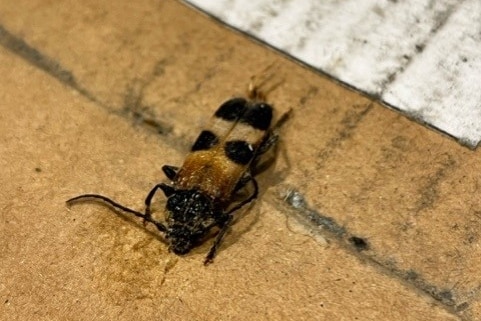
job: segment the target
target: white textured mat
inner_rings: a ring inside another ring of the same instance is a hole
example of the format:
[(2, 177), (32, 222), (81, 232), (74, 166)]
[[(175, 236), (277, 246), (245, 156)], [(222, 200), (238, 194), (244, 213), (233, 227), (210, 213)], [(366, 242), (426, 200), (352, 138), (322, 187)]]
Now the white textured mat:
[(188, 0), (191, 4), (232, 26), (251, 35), (292, 56), (370, 95), (377, 97), (383, 102), (458, 139), (462, 143), (475, 148), (481, 139), (481, 0), (405, 0), (401, 1), (357, 0), (258, 0), (252, 1), (230, 0)]

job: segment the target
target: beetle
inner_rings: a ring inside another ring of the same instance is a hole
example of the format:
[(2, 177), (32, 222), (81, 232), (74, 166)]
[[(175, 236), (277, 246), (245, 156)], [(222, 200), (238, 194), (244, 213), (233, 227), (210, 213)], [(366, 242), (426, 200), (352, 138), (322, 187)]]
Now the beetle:
[[(234, 213), (257, 198), (259, 187), (254, 177), (258, 169), (260, 157), (274, 146), (278, 140), (278, 128), (289, 116), (290, 110), (281, 117), (276, 124), (272, 126), (273, 106), (266, 102), (266, 94), (251, 83), (246, 97), (232, 98), (221, 104), (211, 119), (209, 126), (200, 133), (181, 167), (165, 165), (161, 168), (171, 184), (160, 183), (154, 186), (145, 199), (145, 209), (143, 213), (126, 207), (105, 196), (97, 194), (83, 194), (67, 200), (67, 205), (86, 200), (99, 200), (117, 209), (141, 218), (146, 222), (152, 223), (162, 233), (169, 244), (169, 249), (179, 255), (185, 254), (202, 241), (213, 227), (219, 228), (213, 244), (204, 261), (206, 265), (212, 262), (223, 239), (233, 220)], [(152, 198), (160, 190), (167, 197), (164, 222), (153, 219), (151, 211)], [(246, 198), (235, 204), (234, 200), (239, 191), (246, 188), (248, 184), (252, 184), (253, 192)]]

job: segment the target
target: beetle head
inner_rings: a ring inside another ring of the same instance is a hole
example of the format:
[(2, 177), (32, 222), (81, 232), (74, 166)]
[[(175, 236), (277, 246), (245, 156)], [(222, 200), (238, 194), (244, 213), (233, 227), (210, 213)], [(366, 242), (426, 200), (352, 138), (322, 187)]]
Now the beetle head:
[(212, 199), (197, 190), (176, 190), (172, 192), (167, 201), (166, 207), (167, 211), (167, 228), (166, 237), (170, 244), (171, 250), (177, 254), (186, 254), (204, 237), (215, 223), (214, 213), (214, 205)]

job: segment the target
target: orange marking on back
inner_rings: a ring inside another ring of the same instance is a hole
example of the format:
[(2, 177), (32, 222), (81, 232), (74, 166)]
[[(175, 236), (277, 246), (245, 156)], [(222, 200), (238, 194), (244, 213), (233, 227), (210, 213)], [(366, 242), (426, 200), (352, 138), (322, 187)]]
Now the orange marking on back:
[(174, 183), (176, 188), (187, 189), (197, 189), (204, 192), (211, 197), (222, 202), (228, 202), (237, 183), (244, 174), (248, 167), (236, 164), (228, 159), (224, 154), (222, 146), (219, 146), (210, 150), (193, 152), (187, 156), (182, 167), (179, 171)]

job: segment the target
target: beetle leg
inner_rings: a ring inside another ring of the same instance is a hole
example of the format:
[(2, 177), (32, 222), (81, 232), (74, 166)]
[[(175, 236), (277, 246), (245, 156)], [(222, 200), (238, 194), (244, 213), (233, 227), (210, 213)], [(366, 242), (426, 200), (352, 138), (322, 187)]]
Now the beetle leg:
[(162, 165), (162, 170), (168, 179), (173, 180), (174, 180), (175, 177), (179, 168), (175, 166), (169, 165), (164, 165), (163, 167)]

